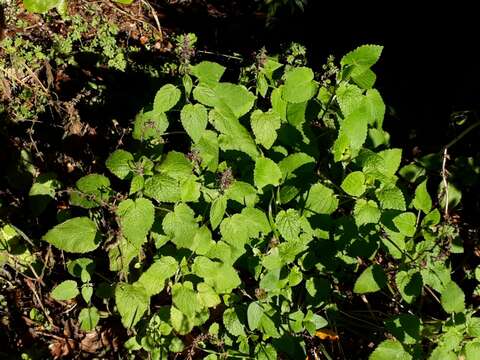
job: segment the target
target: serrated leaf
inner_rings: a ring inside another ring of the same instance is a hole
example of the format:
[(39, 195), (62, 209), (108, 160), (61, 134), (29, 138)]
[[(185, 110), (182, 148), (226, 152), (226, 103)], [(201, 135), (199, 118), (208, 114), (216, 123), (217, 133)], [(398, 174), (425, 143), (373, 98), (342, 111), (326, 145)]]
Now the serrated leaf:
[(399, 188), (394, 185), (389, 185), (382, 188), (376, 191), (376, 196), (379, 201), (382, 208), (385, 209), (389, 209), (400, 210), (404, 211), (406, 209), (405, 200), (402, 192)]
[(90, 303), (92, 295), (93, 295), (93, 285), (91, 284), (84, 284), (81, 288), (81, 293), (82, 297), (88, 305)]
[(192, 271), (198, 276), (204, 279), (205, 283), (212, 286), (218, 294), (229, 293), (240, 285), (241, 281), (237, 273), (233, 267), (223, 263), (211, 260), (203, 256), (196, 257), (192, 266)]
[(223, 322), (226, 329), (231, 335), (236, 336), (246, 336), (244, 325), (240, 321), (234, 308), (229, 308), (224, 311), (223, 316)]
[(275, 224), (280, 234), (284, 239), (288, 241), (292, 241), (297, 240), (301, 231), (300, 218), (300, 214), (294, 209), (288, 209), (287, 211), (281, 210), (277, 215), (275, 220)]
[(72, 280), (66, 280), (61, 283), (54, 288), (50, 294), (53, 299), (60, 301), (64, 301), (72, 299), (79, 295), (79, 292), (76, 281)]
[(197, 296), (199, 300), (203, 307), (212, 308), (210, 307), (215, 307), (222, 302), (220, 298), (213, 288), (209, 285), (203, 282), (198, 284), (197, 285), (197, 292), (198, 290)]
[(251, 302), (248, 307), (247, 310), (247, 319), (250, 330), (255, 330), (259, 327), (261, 320), (262, 317), (264, 313), (263, 307), (257, 302)]
[(412, 202), (413, 206), (418, 210), (420, 210), (427, 214), (429, 213), (432, 207), (432, 200), (428, 192), (427, 187), (427, 180), (424, 180), (423, 182), (418, 185), (415, 191), (415, 196)]
[(314, 76), (313, 72), (310, 68), (304, 67), (296, 67), (288, 71), (285, 75), (285, 82), (284, 86), (282, 90), (282, 98), (291, 103), (299, 103), (304, 102), (310, 99), (314, 96), (316, 88), (314, 81), (313, 82)]
[(178, 263), (173, 257), (169, 256), (163, 256), (159, 259), (154, 261), (152, 265), (145, 271), (142, 274), (138, 280), (137, 283), (143, 286), (149, 296), (152, 296), (160, 293), (163, 289), (165, 284), (165, 280), (173, 276), (177, 271), (179, 267)]
[(112, 248), (108, 251), (109, 263), (109, 267), (110, 271), (122, 271), (127, 273), (131, 262), (139, 253), (139, 244), (136, 245), (130, 241), (122, 237), (121, 237), (120, 241)]
[(372, 122), (369, 122), (373, 125), (374, 122), (376, 122), (379, 129), (381, 129), (383, 125), (384, 116), (385, 116), (386, 107), (380, 94), (377, 89), (369, 89), (366, 93), (366, 105), (368, 110), (371, 115)]
[(250, 121), (251, 125), (255, 138), (256, 143), (263, 145), (267, 150), (271, 147), (277, 138), (277, 134), (276, 130), (280, 129), (281, 121), (280, 117), (275, 113), (270, 111), (268, 112), (263, 112), (260, 110), (255, 110), (251, 115)]
[(175, 307), (173, 305), (170, 310), (170, 319), (172, 326), (178, 334), (183, 335), (190, 333), (194, 326), (194, 319), (188, 317)]
[(188, 317), (192, 318), (198, 312), (202, 309), (202, 305), (200, 303), (197, 298), (196, 293), (193, 289), (193, 285), (189, 282), (182, 283), (177, 283), (172, 286), (172, 301), (176, 308)]
[(263, 157), (256, 160), (254, 174), (254, 181), (255, 185), (258, 189), (262, 189), (268, 185), (278, 186), (282, 178), (282, 174), (280, 169), (276, 163), (272, 160), (268, 158)]
[(29, 199), (30, 207), (35, 216), (41, 214), (55, 197), (56, 191), (58, 189), (61, 187), (61, 183), (57, 179), (56, 173), (46, 173), (40, 175), (36, 178), (29, 191)]
[(91, 281), (91, 275), (95, 268), (95, 264), (93, 260), (88, 258), (79, 258), (74, 260), (69, 260), (67, 263), (67, 269), (70, 274), (79, 278), (85, 283)]
[(194, 217), (195, 213), (188, 205), (181, 203), (176, 205), (173, 212), (168, 213), (163, 219), (162, 226), (165, 233), (178, 248), (186, 248), (191, 249), (194, 240), (195, 234), (198, 229), (198, 225)]
[(356, 171), (347, 175), (341, 184), (341, 188), (348, 194), (356, 197), (360, 196), (364, 193), (366, 189), (365, 182), (365, 178), (364, 174), (360, 171)]
[(206, 108), (200, 104), (186, 104), (181, 111), (180, 116), (181, 122), (183, 127), (187, 133), (194, 142), (198, 142), (201, 138), (206, 127), (208, 122), (208, 116)]
[(234, 150), (240, 151), (245, 153), (253, 159), (257, 158), (259, 154), (256, 144), (248, 131), (233, 115), (227, 116), (222, 115), (220, 112), (213, 110), (210, 113), (210, 120), (217, 131), (221, 133), (218, 138), (218, 142), (219, 146), (223, 151)]
[(415, 344), (421, 341), (421, 334), (422, 326), (420, 320), (417, 316), (409, 314), (401, 314), (391, 319), (387, 320), (385, 323), (387, 330), (395, 336), (397, 340), (398, 340), (405, 344)]
[(121, 179), (125, 179), (129, 175), (131, 171), (131, 164), (134, 160), (133, 155), (129, 152), (121, 149), (115, 151), (107, 158), (106, 162), (106, 166), (110, 171), (112, 173)]
[(364, 99), (361, 89), (357, 85), (342, 82), (336, 91), (336, 98), (341, 110), (344, 117), (348, 116), (355, 110), (361, 106)]
[(305, 205), (305, 209), (307, 213), (307, 216), (318, 214), (324, 214), (329, 215), (337, 209), (338, 205), (338, 200), (333, 190), (320, 183), (318, 183), (311, 186), (310, 190), (306, 194)]
[(103, 202), (109, 201), (110, 193), (110, 180), (106, 177), (102, 175), (93, 173), (82, 177), (75, 183), (79, 191), (72, 191), (70, 194), (70, 201), (72, 205), (90, 209), (99, 206)]
[(223, 195), (222, 195), (212, 201), (212, 202), (210, 210), (210, 222), (212, 230), (215, 230), (221, 222), (222, 221), (225, 214), (226, 209), (227, 205), (227, 198)]
[(341, 66), (352, 65), (358, 69), (353, 70), (357, 73), (361, 73), (375, 64), (379, 59), (384, 46), (376, 45), (363, 45), (348, 53), (341, 59)]
[(201, 162), (203, 168), (207, 168), (208, 170), (213, 172), (217, 170), (219, 158), (219, 145), (217, 135), (215, 132), (209, 130), (205, 130), (199, 140), (192, 148), (193, 152), (198, 152)]
[(281, 119), (281, 120), (286, 121), (287, 103), (282, 97), (282, 93), (283, 85), (281, 85), (281, 86), (272, 90), (271, 97), (270, 96), (272, 107), (272, 111), (276, 113)]
[(89, 308), (84, 308), (80, 311), (78, 319), (80, 326), (81, 329), (88, 332), (94, 330), (98, 323), (100, 319), (100, 316), (98, 311), (96, 307), (91, 307)]
[(132, 133), (132, 137), (137, 140), (143, 141), (148, 140), (159, 140), (167, 129), (169, 125), (168, 119), (165, 113), (161, 112), (152, 111), (145, 112), (141, 111), (136, 117), (134, 123), (134, 128)]
[(156, 94), (154, 99), (154, 103), (153, 107), (155, 112), (159, 113), (166, 112), (171, 109), (176, 105), (179, 100), (181, 96), (181, 91), (175, 86), (171, 84), (166, 84), (159, 89)]
[(355, 283), (353, 291), (360, 294), (376, 292), (380, 290), (387, 285), (387, 278), (384, 271), (380, 265), (374, 264), (365, 269), (362, 273), (357, 279)]
[(355, 223), (360, 226), (371, 223), (375, 224), (379, 221), (381, 216), (381, 212), (376, 202), (371, 200), (360, 199), (355, 202), (354, 213)]
[(372, 354), (369, 356), (369, 360), (411, 360), (412, 356), (405, 350), (400, 342), (392, 339), (388, 339), (379, 344)]
[(97, 228), (95, 223), (87, 217), (76, 217), (68, 220), (56, 226), (50, 230), (44, 235), (43, 239), (57, 248), (64, 251), (74, 253), (85, 253), (95, 250), (99, 245), (100, 241), (100, 237), (97, 232)]
[(294, 173), (296, 170), (301, 168), (308, 164), (309, 164), (313, 167), (315, 160), (313, 157), (304, 153), (294, 153), (289, 155), (280, 161), (278, 165), (282, 173), (282, 178), (285, 180), (294, 177)]
[(459, 313), (465, 311), (465, 295), (461, 288), (453, 281), (447, 284), (441, 294), (441, 303), (444, 310), (448, 313)]
[(186, 203), (187, 202), (195, 202), (199, 199), (200, 195), (201, 184), (197, 181), (197, 177), (193, 175), (192, 175), (182, 181), (181, 182), (180, 187), (181, 185), (181, 201)]
[(240, 181), (236, 181), (226, 190), (225, 194), (228, 198), (237, 202), (245, 206), (254, 206), (258, 201), (258, 197), (256, 189), (250, 184), (245, 182)]
[(398, 215), (393, 219), (393, 222), (397, 228), (400, 232), (402, 234), (408, 237), (410, 237), (414, 236), (416, 228), (416, 215), (410, 212), (406, 212)]
[(119, 218), (119, 222), (123, 235), (130, 241), (138, 246), (143, 243), (154, 222), (154, 216), (155, 210), (153, 205), (150, 200), (143, 198), (139, 198), (135, 200), (128, 199), (121, 202), (118, 206), (116, 213)]
[(200, 82), (211, 86), (218, 82), (224, 73), (226, 68), (220, 64), (208, 61), (203, 61), (195, 65), (190, 68), (191, 74), (198, 78)]
[(179, 186), (178, 181), (167, 175), (162, 174), (158, 174), (145, 180), (144, 189), (144, 194), (149, 197), (154, 199), (159, 202), (171, 202), (173, 203), (179, 201), (181, 197), (181, 191)]
[(226, 83), (218, 83), (215, 87), (215, 93), (217, 97), (217, 102), (215, 106), (224, 116), (227, 116), (232, 113), (237, 119), (246, 114), (252, 107), (256, 98), (254, 94), (249, 91), (245, 86), (224, 82)]
[(368, 114), (364, 106), (358, 108), (349, 114), (343, 121), (340, 128), (340, 133), (345, 134), (349, 141), (349, 145), (352, 151), (357, 151), (361, 148), (364, 143), (366, 139), (368, 127)]
[(383, 171), (385, 175), (392, 176), (396, 173), (399, 168), (401, 162), (402, 150), (397, 148), (391, 149), (383, 150), (377, 154), (382, 157), (383, 161)]
[(143, 189), (144, 185), (144, 177), (141, 175), (135, 175), (132, 179), (130, 186), (129, 195), (135, 194), (136, 193)]
[(405, 271), (402, 270), (397, 273), (395, 280), (399, 291), (403, 299), (408, 303), (413, 303), (414, 300), (421, 295), (422, 290), (423, 286), (423, 280), (420, 272), (415, 270)]
[(118, 312), (120, 312), (122, 324), (127, 328), (131, 328), (137, 324), (142, 318), (145, 312), (149, 309), (150, 303), (150, 298), (144, 287), (140, 285), (121, 283), (115, 287), (115, 300)]

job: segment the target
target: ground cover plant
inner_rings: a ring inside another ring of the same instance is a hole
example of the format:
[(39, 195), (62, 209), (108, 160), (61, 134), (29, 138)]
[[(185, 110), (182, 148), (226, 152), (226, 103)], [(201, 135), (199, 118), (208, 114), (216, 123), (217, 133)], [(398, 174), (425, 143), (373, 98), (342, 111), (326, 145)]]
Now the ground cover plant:
[[(387, 108), (376, 86), (375, 66), (384, 50), (381, 45), (363, 44), (336, 60), (332, 55), (318, 72), (306, 65), (304, 48), (295, 43), (285, 55), (273, 56), (261, 49), (252, 65), (236, 70), (219, 61), (193, 59), (196, 36), (188, 34), (177, 37), (176, 62), (163, 68), (163, 75), (156, 77), (157, 88), (116, 141), (104, 140), (115, 149), (81, 166), (65, 177), (45, 166), (36, 168), (29, 152), (21, 151), (14, 178), (9, 172), (7, 184), (27, 173), (34, 179), (22, 201), (27, 204), (29, 221), (20, 226), (10, 212), (12, 195), (2, 191), (0, 234), (0, 313), (9, 348), (0, 350), (0, 355), (34, 358), (210, 359), (478, 359), (480, 355), (480, 320), (478, 313), (480, 271), (475, 239), (463, 235), (454, 214), (462, 200), (462, 190), (473, 194), (480, 172), (477, 154), (449, 160), (450, 149), (469, 136), (480, 123), (467, 113), (458, 114), (454, 119), (467, 127), (438, 153), (405, 160), (402, 149), (390, 146), (391, 135), (383, 128)], [(101, 59), (110, 67), (129, 66), (129, 61), (109, 63), (109, 56)], [(63, 1), (41, 4), (61, 11)], [(10, 112), (10, 119), (21, 123), (22, 117)], [(21, 109), (22, 100), (8, 109)], [(15, 55), (9, 39), (6, 46)]]

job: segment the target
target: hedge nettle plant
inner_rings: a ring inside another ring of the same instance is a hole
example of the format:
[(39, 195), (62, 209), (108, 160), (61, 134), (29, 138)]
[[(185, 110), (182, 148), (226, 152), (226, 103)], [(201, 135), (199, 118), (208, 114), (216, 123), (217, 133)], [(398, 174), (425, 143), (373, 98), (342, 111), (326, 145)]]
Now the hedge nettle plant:
[[(132, 136), (136, 141), (135, 151), (115, 150), (106, 161), (106, 166), (117, 179), (112, 181), (104, 174), (89, 174), (81, 178), (70, 192), (70, 203), (84, 215), (67, 219), (47, 232), (43, 239), (61, 251), (79, 255), (66, 264), (72, 277), (57, 285), (50, 295), (60, 301), (82, 296), (84, 306), (78, 317), (83, 330), (93, 330), (103, 317), (118, 317), (131, 336), (125, 345), (133, 356), (148, 353), (152, 359), (166, 359), (168, 354), (182, 352), (184, 357), (199, 354), (207, 358), (303, 359), (316, 349), (328, 356), (328, 350), (316, 338), (336, 340), (343, 333), (340, 313), (350, 291), (366, 299), (376, 296), (389, 299), (400, 310), (379, 318), (386, 334), (391, 334), (372, 352), (370, 359), (453, 359), (461, 354), (467, 359), (478, 359), (480, 322), (472, 310), (466, 309), (464, 293), (452, 279), (448, 256), (451, 245), (443, 234), (442, 216), (427, 190), (430, 184), (418, 167), (404, 166), (397, 177), (403, 151), (389, 147), (389, 135), (382, 128), (386, 106), (374, 86), (376, 77), (371, 68), (379, 59), (383, 47), (366, 44), (345, 55), (337, 67), (331, 58), (323, 74), (316, 75), (309, 67), (282, 64), (266, 55), (257, 68), (255, 88), (221, 81), (226, 67), (206, 61), (193, 65), (178, 83), (161, 86), (150, 108), (144, 108), (135, 119)], [(111, 283), (96, 275), (95, 266), (104, 259), (108, 255)], [(432, 322), (427, 308), (435, 305), (445, 321)], [(124, 183), (124, 191), (116, 192), (111, 185)]]

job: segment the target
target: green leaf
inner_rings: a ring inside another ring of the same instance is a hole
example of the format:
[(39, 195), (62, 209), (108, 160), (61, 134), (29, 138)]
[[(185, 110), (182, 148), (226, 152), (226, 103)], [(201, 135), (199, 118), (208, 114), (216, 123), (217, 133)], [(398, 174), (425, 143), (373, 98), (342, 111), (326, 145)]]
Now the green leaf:
[(72, 205), (78, 206), (89, 209), (99, 206), (103, 202), (107, 202), (111, 194), (110, 188), (110, 180), (106, 177), (96, 173), (84, 176), (77, 181), (76, 185), (79, 191), (72, 191), (70, 194), (70, 201)]
[(465, 356), (465, 360), (479, 360), (480, 358), (480, 342), (478, 339), (474, 339), (476, 340), (469, 341), (465, 344), (464, 348)]
[(399, 291), (403, 299), (409, 304), (413, 303), (416, 298), (420, 296), (422, 291), (423, 285), (423, 281), (421, 273), (415, 270), (405, 271), (402, 270), (397, 273), (395, 280)]
[(211, 119), (210, 120), (217, 131), (221, 133), (218, 140), (220, 148), (225, 151), (231, 150), (235, 150), (243, 152), (250, 156), (252, 159), (256, 159), (260, 155), (256, 145), (248, 130), (232, 115), (226, 116), (219, 112), (214, 110), (210, 112)]
[(159, 259), (154, 261), (154, 263), (145, 271), (142, 274), (138, 280), (137, 283), (143, 286), (149, 296), (157, 295), (163, 290), (165, 283), (166, 279), (170, 278), (178, 271), (179, 265), (173, 257), (169, 256), (163, 256)]
[(250, 120), (252, 129), (255, 136), (256, 143), (263, 145), (267, 150), (271, 147), (277, 138), (277, 134), (276, 130), (280, 129), (281, 121), (279, 116), (275, 113), (271, 111), (267, 112), (263, 112), (260, 110), (256, 110), (252, 112)]
[(121, 202), (118, 206), (116, 213), (119, 218), (119, 222), (123, 235), (130, 241), (135, 244), (139, 245), (143, 243), (154, 222), (154, 216), (155, 210), (153, 205), (150, 200), (143, 198), (139, 198), (135, 200), (128, 199)]
[(392, 176), (396, 173), (399, 168), (401, 162), (402, 150), (400, 149), (389, 149), (381, 151), (377, 154), (382, 157), (383, 161), (383, 167), (382, 171), (383, 171), (385, 175)]
[(353, 215), (354, 213), (355, 222), (357, 226), (361, 226), (365, 224), (369, 224), (371, 223), (375, 224), (379, 221), (381, 216), (381, 212), (376, 202), (371, 200), (358, 199), (355, 204), (354, 210)]
[(195, 202), (199, 199), (200, 195), (201, 185), (197, 180), (196, 176), (192, 175), (182, 181), (181, 182), (181, 201), (186, 203), (187, 202)]
[(411, 237), (415, 235), (416, 225), (416, 215), (410, 212), (406, 212), (398, 215), (393, 219), (393, 222), (400, 232), (402, 234), (408, 237)]
[(69, 260), (67, 263), (67, 269), (70, 274), (79, 278), (85, 283), (91, 281), (91, 276), (95, 268), (94, 260), (87, 258), (80, 258), (73, 260)]
[(197, 296), (199, 300), (203, 307), (212, 308), (210, 307), (215, 307), (221, 303), (221, 299), (220, 298), (213, 288), (209, 285), (203, 282), (197, 284), (197, 289), (198, 293)]
[(287, 211), (281, 210), (277, 215), (275, 220), (275, 224), (280, 234), (285, 240), (290, 241), (297, 240), (299, 236), (301, 229), (301, 218), (299, 213), (294, 209), (288, 209)]
[(441, 303), (444, 310), (448, 313), (459, 313), (465, 311), (465, 295), (461, 288), (453, 281), (447, 284), (441, 294)]
[(312, 98), (315, 94), (316, 86), (313, 80), (314, 76), (313, 72), (310, 68), (304, 67), (296, 67), (288, 71), (285, 75), (285, 83), (282, 92), (283, 99), (291, 103), (301, 103), (306, 101)]
[(386, 321), (385, 324), (388, 331), (394, 335), (397, 340), (404, 344), (410, 344), (414, 345), (421, 341), (421, 332), (422, 328), (420, 320), (417, 316), (409, 314), (401, 314)]
[(149, 197), (154, 199), (159, 202), (169, 202), (173, 203), (179, 201), (181, 197), (181, 193), (180, 189), (178, 185), (178, 181), (167, 175), (161, 174), (157, 174), (152, 177), (148, 178), (145, 182), (144, 187), (144, 194)]
[(145, 312), (149, 309), (150, 303), (150, 297), (144, 287), (140, 285), (121, 283), (115, 287), (115, 298), (117, 309), (121, 316), (121, 320), (124, 327), (129, 328), (134, 326), (142, 319)]
[(282, 98), (282, 93), (283, 85), (279, 87), (272, 90), (271, 97), (272, 111), (276, 113), (283, 121), (287, 121), (286, 120), (287, 102)]
[(341, 59), (341, 66), (352, 65), (358, 67), (367, 68), (373, 66), (379, 59), (384, 46), (376, 45), (363, 45), (348, 53)]
[(141, 111), (135, 118), (134, 127), (132, 135), (134, 139), (142, 141), (149, 140), (160, 140), (162, 136), (168, 127), (169, 123), (166, 114), (162, 112), (157, 112), (152, 110), (145, 112)]
[(282, 178), (282, 174), (280, 169), (276, 163), (272, 160), (268, 158), (263, 157), (256, 160), (254, 174), (254, 180), (255, 186), (259, 189), (261, 189), (268, 185), (278, 186)]
[(234, 308), (229, 308), (224, 311), (223, 316), (223, 322), (227, 331), (232, 335), (235, 336), (246, 336), (244, 325), (240, 321)]
[(63, 0), (23, 0), (23, 2), (25, 9), (31, 12), (43, 14), (56, 7), (61, 5), (62, 1)]
[(91, 300), (91, 298), (93, 294), (93, 285), (91, 284), (84, 284), (81, 288), (81, 293), (83, 298), (87, 304), (89, 304)]
[(176, 308), (188, 317), (192, 318), (198, 312), (202, 309), (202, 305), (200, 303), (197, 298), (196, 293), (193, 289), (193, 285), (189, 282), (182, 283), (177, 283), (172, 286), (172, 301)]
[(190, 68), (191, 74), (198, 78), (200, 82), (211, 86), (218, 82), (224, 73), (226, 68), (216, 63), (207, 61), (203, 61), (195, 65)]
[(364, 270), (360, 276), (356, 280), (353, 291), (360, 294), (376, 292), (380, 290), (386, 286), (387, 282), (387, 278), (384, 271), (382, 267), (376, 264), (373, 264)]
[(47, 207), (51, 201), (55, 198), (56, 190), (61, 187), (61, 183), (55, 178), (57, 177), (55, 173), (46, 173), (38, 176), (35, 180), (30, 189), (29, 194), (29, 199), (30, 207), (35, 215), (40, 215)]
[(135, 194), (136, 193), (143, 189), (144, 185), (144, 179), (143, 175), (134, 175), (134, 177), (132, 179), (130, 186), (129, 195)]
[(188, 317), (179, 310), (173, 306), (172, 306), (170, 310), (170, 320), (173, 327), (178, 334), (183, 335), (190, 333), (194, 326), (194, 319)]
[(279, 168), (281, 169), (283, 181), (284, 180), (295, 177), (294, 171), (298, 170), (308, 164), (313, 168), (315, 161), (313, 157), (304, 153), (293, 153), (282, 159), (278, 164)]
[(263, 307), (257, 302), (253, 302), (251, 303), (250, 303), (247, 309), (247, 315), (248, 325), (251, 331), (252, 330), (258, 329), (259, 325), (260, 325), (261, 319), (264, 313)]
[(198, 142), (192, 147), (193, 153), (197, 152), (201, 160), (202, 167), (207, 169), (213, 172), (217, 170), (219, 158), (219, 145), (217, 135), (215, 132), (209, 130), (205, 130), (202, 135)]
[(264, 344), (260, 343), (256, 345), (255, 352), (255, 359), (260, 360), (276, 360), (278, 359), (277, 352), (275, 348), (275, 347), (270, 344)]
[(131, 172), (131, 164), (134, 160), (133, 156), (130, 152), (123, 150), (116, 150), (111, 154), (106, 161), (106, 167), (116, 176), (121, 179), (125, 179)]
[(386, 107), (380, 94), (377, 89), (369, 89), (366, 93), (366, 105), (371, 115), (371, 120), (376, 121), (379, 129), (383, 128), (382, 127), (386, 109)]
[(412, 356), (405, 350), (400, 342), (392, 339), (388, 339), (379, 344), (372, 354), (369, 356), (369, 360), (411, 360)]
[(227, 205), (227, 198), (223, 195), (222, 195), (212, 201), (212, 202), (210, 210), (210, 222), (212, 230), (215, 230), (221, 222), (222, 221), (225, 214), (226, 209)]
[(232, 113), (237, 119), (246, 114), (252, 107), (256, 98), (254, 94), (249, 91), (245, 86), (228, 83), (218, 83), (215, 87), (215, 91), (218, 101), (215, 107), (225, 116), (227, 116)]
[(423, 182), (418, 185), (415, 191), (415, 196), (412, 202), (413, 206), (418, 210), (420, 210), (427, 214), (429, 213), (432, 207), (432, 200), (428, 192), (427, 187), (427, 180), (424, 180)]
[(180, 116), (181, 121), (182, 125), (187, 133), (190, 137), (195, 143), (199, 141), (202, 137), (203, 133), (206, 128), (208, 121), (208, 116), (206, 108), (200, 104), (186, 104), (181, 111)]
[(188, 205), (181, 203), (176, 205), (173, 212), (168, 213), (163, 219), (162, 226), (165, 233), (178, 248), (187, 248), (192, 250), (191, 248), (193, 244), (195, 235), (198, 229), (198, 225), (194, 217), (195, 213)]
[(341, 110), (344, 117), (348, 116), (355, 110), (361, 106), (364, 100), (364, 97), (360, 88), (356, 85), (342, 82), (336, 91), (336, 98)]
[(119, 242), (115, 246), (109, 250), (108, 256), (110, 261), (109, 268), (112, 271), (122, 271), (125, 273), (127, 273), (131, 262), (135, 257), (139, 255), (139, 244), (135, 245), (130, 241), (122, 237), (121, 237)]
[(254, 206), (258, 201), (258, 196), (255, 188), (250, 184), (245, 182), (239, 181), (235, 181), (227, 190), (225, 194), (228, 198), (237, 202), (245, 206)]
[(404, 211), (406, 209), (405, 200), (402, 192), (399, 188), (394, 185), (387, 185), (376, 191), (376, 196), (379, 201), (382, 208), (385, 209), (389, 209), (400, 210)]
[(80, 311), (78, 319), (80, 326), (81, 329), (88, 332), (94, 330), (98, 323), (100, 319), (100, 316), (98, 311), (96, 307), (91, 307), (89, 308), (84, 308)]
[(349, 141), (349, 145), (352, 151), (357, 151), (361, 148), (364, 143), (366, 139), (368, 127), (368, 114), (364, 106), (358, 108), (352, 112), (345, 118), (341, 124), (340, 129), (340, 133), (339, 135), (343, 134), (347, 137)]
[(61, 283), (54, 288), (51, 293), (51, 297), (56, 300), (60, 301), (64, 301), (72, 299), (79, 295), (79, 292), (76, 281), (72, 280), (66, 280)]
[(196, 257), (192, 266), (192, 271), (198, 276), (204, 279), (205, 283), (212, 286), (218, 294), (228, 293), (237, 287), (242, 283), (237, 273), (233, 267), (223, 263), (214, 261), (202, 256)]
[(338, 200), (332, 189), (328, 188), (320, 183), (318, 183), (311, 186), (310, 190), (306, 193), (305, 206), (305, 210), (307, 211), (307, 215), (321, 214), (325, 214), (329, 215), (337, 209), (338, 205)]
[(93, 221), (86, 217), (77, 217), (68, 220), (56, 226), (50, 230), (44, 235), (43, 239), (57, 248), (64, 251), (74, 253), (86, 253), (94, 250), (99, 246), (100, 240), (96, 225)]
[(155, 112), (159, 113), (166, 112), (175, 106), (179, 100), (181, 96), (181, 91), (175, 86), (171, 84), (166, 84), (159, 89), (155, 96), (154, 103), (153, 107)]
[(347, 175), (341, 184), (341, 188), (348, 194), (356, 197), (360, 196), (364, 193), (366, 189), (365, 182), (365, 178), (364, 174), (360, 171), (356, 171)]

